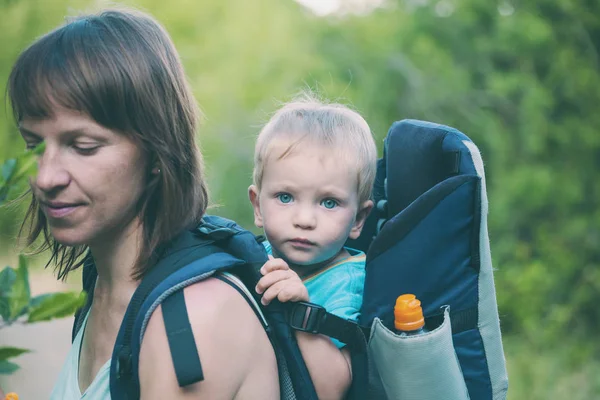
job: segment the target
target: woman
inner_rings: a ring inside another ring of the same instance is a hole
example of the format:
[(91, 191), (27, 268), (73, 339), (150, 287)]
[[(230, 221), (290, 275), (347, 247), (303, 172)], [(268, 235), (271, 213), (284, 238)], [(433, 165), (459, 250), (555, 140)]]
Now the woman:
[[(207, 206), (207, 191), (202, 171), (201, 155), (194, 141), (199, 114), (174, 46), (165, 30), (149, 16), (133, 11), (108, 10), (98, 14), (79, 17), (38, 39), (18, 57), (9, 78), (8, 92), (16, 122), (28, 148), (45, 141), (45, 152), (39, 157), (39, 174), (31, 181), (32, 199), (24, 224), (30, 245), (40, 236), (57, 268), (59, 278), (63, 278), (82, 264), (84, 252), (90, 251), (98, 273), (91, 309), (73, 345), (52, 394), (52, 399), (109, 399), (109, 364), (116, 336), (129, 302), (141, 279), (159, 258), (161, 247), (180, 233), (197, 225)], [(202, 307), (188, 307), (190, 320), (206, 380), (183, 389), (179, 388), (172, 364), (160, 306), (151, 316), (141, 348), (139, 374), (142, 399), (157, 398), (185, 399), (279, 398), (279, 390), (274, 352), (260, 323), (243, 298), (233, 288), (218, 280), (210, 279), (185, 288), (186, 304), (202, 304)], [(237, 318), (221, 318), (219, 311), (224, 307)]]

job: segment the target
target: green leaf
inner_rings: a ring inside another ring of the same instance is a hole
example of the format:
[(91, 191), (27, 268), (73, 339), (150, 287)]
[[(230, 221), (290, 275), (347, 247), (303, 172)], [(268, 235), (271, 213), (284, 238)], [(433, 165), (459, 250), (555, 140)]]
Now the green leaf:
[(17, 274), (15, 270), (10, 267), (5, 267), (0, 273), (0, 316), (4, 321), (9, 321), (10, 315), (10, 307), (9, 298), (12, 287), (17, 278)]
[(18, 279), (22, 279), (24, 285), (24, 289), (27, 297), (28, 303), (31, 297), (28, 270), (28, 262), (26, 257), (22, 253), (19, 256), (19, 265), (17, 273)]
[(31, 150), (27, 151), (23, 154), (17, 159), (17, 164), (18, 168), (13, 174), (12, 179), (11, 179), (13, 183), (22, 179), (28, 176), (34, 175), (37, 168), (37, 156), (43, 153), (46, 146), (45, 142), (41, 142), (41, 143)]
[(37, 167), (37, 160), (33, 154), (28, 154), (28, 157), (19, 158), (17, 161), (18, 168), (14, 173), (10, 183), (15, 184), (26, 177), (34, 175)]
[(85, 304), (86, 297), (84, 292), (79, 293), (75, 292), (66, 292), (64, 293), (55, 293), (45, 298), (36, 306), (30, 309), (28, 321), (29, 323), (49, 320), (55, 318), (60, 318), (72, 315), (79, 308)]
[(28, 271), (28, 263), (26, 257), (20, 253), (19, 258), (19, 268), (16, 275), (20, 276), (23, 281), (27, 300), (27, 304), (23, 307), (17, 316), (18, 317), (24, 314), (28, 311), (28, 307), (30, 304), (31, 298), (31, 294), (29, 278)]
[(5, 182), (9, 182), (14, 172), (15, 168), (17, 164), (17, 160), (15, 159), (7, 159), (2, 166), (1, 175)]
[(23, 255), (19, 255), (19, 266), (16, 272), (16, 279), (9, 293), (9, 298), (10, 314), (9, 319), (14, 319), (23, 314), (23, 310), (29, 305), (30, 297), (30, 290), (28, 273), (27, 260)]
[(0, 316), (3, 320), (7, 321), (9, 320), (10, 312), (10, 308), (8, 299), (3, 297), (0, 297)]
[(0, 297), (5, 296), (9, 293), (11, 288), (13, 284), (16, 279), (17, 275), (14, 269), (8, 266), (0, 272)]
[(30, 352), (30, 350), (21, 348), (11, 347), (0, 347), (0, 361), (19, 356), (19, 355)]
[(20, 367), (16, 364), (5, 360), (1, 360), (3, 361), (0, 361), (0, 374), (11, 374), (18, 370)]
[(47, 298), (52, 296), (55, 294), (51, 293), (45, 293), (31, 298), (29, 305), (30, 307), (31, 308), (39, 306), (39, 304)]
[(11, 179), (13, 176), (17, 163), (17, 159), (10, 159), (5, 161), (1, 168), (0, 181), (0, 205), (5, 201), (8, 196), (11, 186)]
[(9, 190), (9, 186), (0, 183), (0, 206), (2, 205), (8, 196)]
[(40, 142), (36, 147), (29, 151), (35, 155), (41, 155), (44, 151), (46, 146), (46, 142)]
[(25, 152), (20, 155), (15, 159), (10, 159), (3, 163), (0, 173), (0, 206), (9, 196), (9, 192), (23, 180), (28, 177), (34, 175), (37, 169), (37, 157), (44, 152), (46, 146), (45, 142), (42, 142), (33, 149)]

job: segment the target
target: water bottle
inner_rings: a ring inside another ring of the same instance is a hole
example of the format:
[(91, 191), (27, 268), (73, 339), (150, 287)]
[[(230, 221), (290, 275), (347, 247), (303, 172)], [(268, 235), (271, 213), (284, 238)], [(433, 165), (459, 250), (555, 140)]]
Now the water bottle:
[(395, 320), (394, 322), (396, 333), (400, 336), (409, 336), (418, 335), (427, 332), (424, 325), (425, 325), (421, 303), (414, 294), (405, 294), (398, 297), (395, 304), (394, 311)]

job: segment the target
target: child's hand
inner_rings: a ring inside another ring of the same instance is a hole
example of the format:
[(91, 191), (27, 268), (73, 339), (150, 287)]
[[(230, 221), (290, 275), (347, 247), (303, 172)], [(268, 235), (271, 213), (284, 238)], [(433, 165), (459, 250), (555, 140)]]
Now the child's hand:
[(296, 272), (289, 268), (288, 264), (282, 259), (276, 259), (269, 255), (269, 261), (266, 262), (260, 270), (263, 276), (259, 281), (255, 289), (258, 294), (263, 294), (261, 301), (262, 305), (267, 305), (275, 298), (282, 302), (295, 301), (309, 301), (308, 291), (300, 278)]

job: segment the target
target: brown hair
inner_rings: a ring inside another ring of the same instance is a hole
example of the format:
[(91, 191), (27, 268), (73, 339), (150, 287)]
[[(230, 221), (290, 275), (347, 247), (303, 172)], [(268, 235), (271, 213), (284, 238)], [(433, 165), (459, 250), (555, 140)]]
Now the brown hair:
[[(49, 118), (57, 106), (86, 113), (100, 125), (132, 138), (146, 155), (151, 167), (156, 166), (161, 171), (157, 179), (148, 171), (146, 188), (140, 199), (137, 210), (142, 222), (142, 245), (134, 271), (134, 278), (139, 279), (155, 262), (163, 245), (183, 230), (192, 228), (199, 222), (207, 207), (208, 195), (203, 174), (202, 156), (194, 140), (200, 113), (187, 82), (179, 57), (167, 32), (150, 16), (131, 10), (107, 10), (96, 14), (77, 17), (40, 38), (21, 53), (10, 74), (7, 89), (15, 120), (19, 123), (25, 118)], [(82, 256), (87, 246), (69, 247), (56, 242), (50, 235), (46, 219), (33, 195), (30, 205), (21, 227), (21, 234), (27, 226), (27, 244), (31, 245), (43, 233), (43, 242), (37, 252), (49, 249), (53, 252), (48, 264), (55, 262), (59, 278), (64, 279), (68, 273), (83, 264)]]

